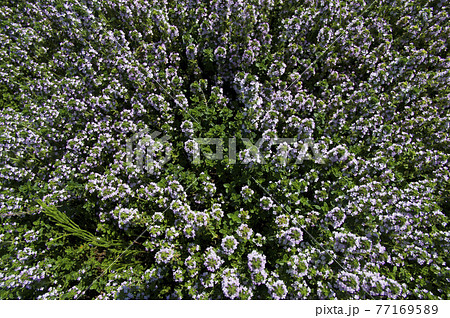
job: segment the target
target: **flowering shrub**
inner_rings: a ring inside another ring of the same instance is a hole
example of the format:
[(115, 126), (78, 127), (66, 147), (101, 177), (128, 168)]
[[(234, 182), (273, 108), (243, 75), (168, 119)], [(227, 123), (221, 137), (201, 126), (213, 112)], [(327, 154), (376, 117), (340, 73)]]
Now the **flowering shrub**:
[(448, 48), (450, 25), (446, 1), (407, 0), (297, 1), (212, 0), (201, 4), (197, 1), (51, 0), (32, 2), (11, 0), (1, 2), (0, 116), (0, 209), (2, 225), (0, 229), (0, 299), (446, 299), (450, 298), (449, 163), (450, 82)]

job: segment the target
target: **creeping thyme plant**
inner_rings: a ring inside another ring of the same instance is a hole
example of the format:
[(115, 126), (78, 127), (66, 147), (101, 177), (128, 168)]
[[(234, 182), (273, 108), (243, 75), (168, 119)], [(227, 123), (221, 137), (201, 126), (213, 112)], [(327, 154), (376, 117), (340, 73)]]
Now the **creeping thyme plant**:
[(177, 0), (48, 0), (34, 1), (0, 0), (0, 214), (0, 299), (446, 299), (450, 298), (449, 163), (450, 100), (449, 9), (447, 1), (403, 0), (215, 0), (209, 1)]

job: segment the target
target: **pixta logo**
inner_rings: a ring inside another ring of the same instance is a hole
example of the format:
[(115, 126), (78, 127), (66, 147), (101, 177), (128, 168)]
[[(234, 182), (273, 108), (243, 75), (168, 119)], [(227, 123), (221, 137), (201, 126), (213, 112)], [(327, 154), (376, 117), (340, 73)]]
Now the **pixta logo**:
[[(305, 160), (311, 160), (319, 164), (324, 164), (327, 157), (320, 144), (314, 143), (312, 139), (308, 139), (300, 141), (295, 138), (260, 138), (255, 144), (247, 138), (242, 138), (242, 144), (245, 148), (238, 152), (237, 147), (237, 138), (228, 138), (228, 164), (232, 165), (237, 163), (248, 164), (265, 164), (276, 158), (277, 162), (282, 166), (286, 166), (289, 162), (293, 164), (300, 164)], [(164, 164), (170, 160), (172, 148), (169, 142), (170, 136), (165, 135), (159, 136), (163, 133), (156, 131), (150, 132), (149, 129), (144, 129), (127, 140), (127, 161), (130, 166), (135, 166), (138, 172), (146, 172), (152, 174), (157, 174)], [(207, 160), (223, 160), (225, 139), (221, 138), (194, 138), (185, 142), (185, 150), (189, 158), (193, 164), (201, 164), (201, 153)], [(211, 145), (214, 152), (202, 150), (201, 146)], [(267, 144), (276, 147), (276, 150), (267, 152)]]
[[(305, 160), (311, 160), (319, 164), (324, 164), (326, 156), (320, 152), (319, 145), (314, 143), (312, 139), (307, 139), (300, 143), (296, 138), (275, 138), (270, 141), (272, 145), (279, 145), (275, 153), (282, 165), (286, 167), (291, 153), (290, 146), (294, 144), (299, 151), (295, 157), (295, 164), (300, 164)], [(201, 151), (205, 158), (211, 160), (220, 160), (224, 159), (223, 139), (219, 138), (195, 138), (186, 145), (186, 151), (192, 155), (192, 161), (195, 165), (200, 163)], [(262, 150), (263, 144), (266, 139), (260, 138), (256, 143), (252, 143), (248, 138), (242, 138), (242, 141), (246, 148), (241, 153), (241, 163), (245, 164), (251, 162), (262, 164), (267, 164), (266, 154)], [(228, 138), (228, 164), (237, 164), (237, 146), (236, 138)], [(215, 153), (203, 152), (199, 145), (215, 145)], [(309, 152), (309, 149), (312, 153), (312, 156)]]

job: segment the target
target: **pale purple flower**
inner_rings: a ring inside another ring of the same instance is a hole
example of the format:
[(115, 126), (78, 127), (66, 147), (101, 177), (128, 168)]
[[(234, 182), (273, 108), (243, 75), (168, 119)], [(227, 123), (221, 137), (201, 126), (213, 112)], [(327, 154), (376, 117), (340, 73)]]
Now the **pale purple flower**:
[(223, 238), (221, 243), (222, 251), (227, 255), (231, 255), (236, 249), (238, 245), (238, 241), (232, 236), (227, 236)]
[(171, 248), (162, 248), (162, 249), (158, 251), (155, 255), (155, 259), (157, 263), (162, 264), (160, 263), (168, 264), (173, 257), (174, 255), (174, 250)]
[(269, 197), (268, 197), (265, 196), (260, 199), (260, 205), (263, 210), (269, 210), (274, 206), (273, 204), (273, 200)]
[(207, 269), (207, 270), (211, 272), (215, 272), (223, 263), (223, 261), (216, 253), (213, 248), (212, 249), (211, 247), (207, 249), (204, 265)]
[(258, 253), (258, 252), (254, 250), (249, 254), (247, 255), (248, 261), (248, 266), (251, 272), (260, 272), (264, 270), (265, 268), (266, 260), (266, 256), (263, 254)]
[(286, 296), (288, 291), (287, 292), (287, 288), (285, 284), (282, 280), (277, 280), (277, 281), (271, 284), (268, 284), (269, 291), (271, 294), (272, 298), (277, 300), (284, 299), (285, 299)]
[(237, 234), (241, 239), (248, 240), (250, 239), (253, 233), (253, 230), (246, 224), (241, 224), (237, 230), (236, 231)]

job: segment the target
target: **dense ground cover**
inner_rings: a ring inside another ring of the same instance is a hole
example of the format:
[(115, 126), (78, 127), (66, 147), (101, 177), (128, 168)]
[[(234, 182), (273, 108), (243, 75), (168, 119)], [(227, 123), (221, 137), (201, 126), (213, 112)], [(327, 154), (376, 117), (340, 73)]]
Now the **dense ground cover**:
[[(36, 2), (0, 0), (0, 132), (1, 162), (0, 299), (448, 299), (450, 295), (449, 168), (449, 9), (445, 1), (400, 0), (238, 1), (76, 1), (43, 0)], [(206, 154), (219, 146), (198, 145), (195, 138), (215, 138), (223, 141), (224, 158), (217, 160)], [(147, 152), (145, 170), (139, 164), (139, 153), (130, 152), (129, 145)], [(204, 151), (196, 158), (196, 146)], [(229, 152), (236, 148), (235, 162)]]

